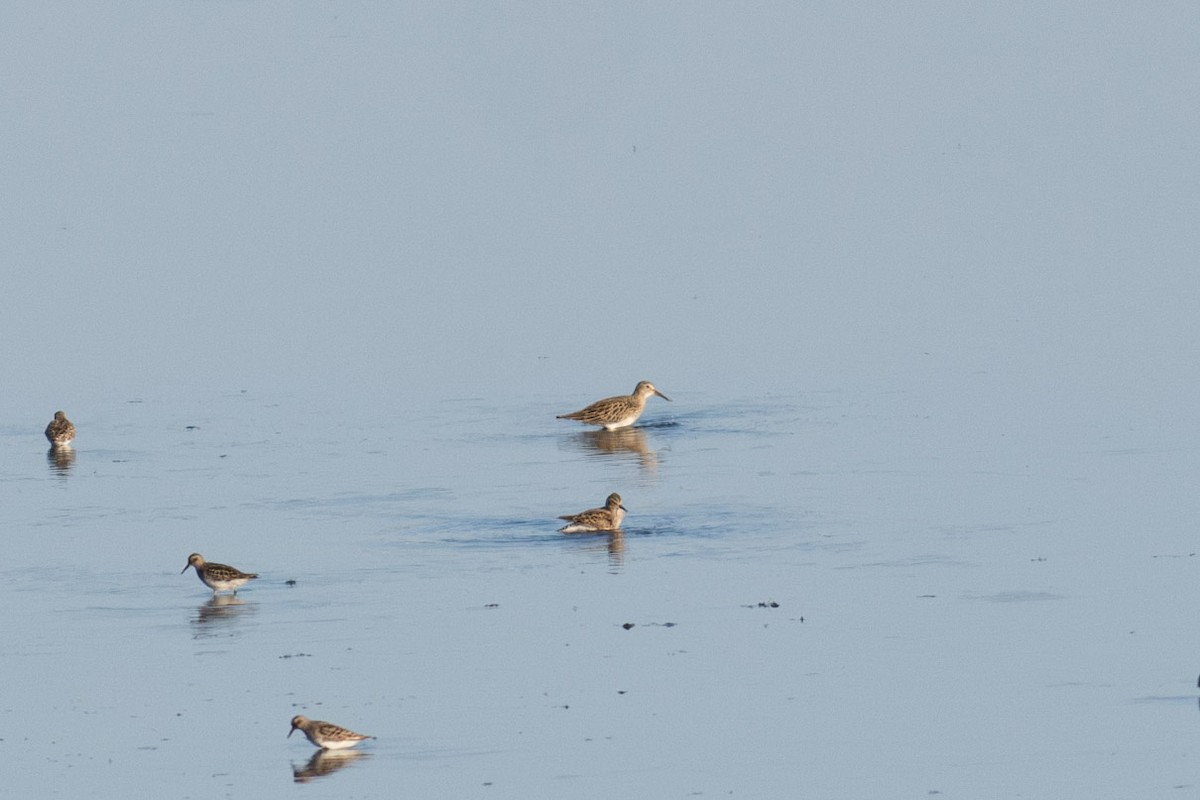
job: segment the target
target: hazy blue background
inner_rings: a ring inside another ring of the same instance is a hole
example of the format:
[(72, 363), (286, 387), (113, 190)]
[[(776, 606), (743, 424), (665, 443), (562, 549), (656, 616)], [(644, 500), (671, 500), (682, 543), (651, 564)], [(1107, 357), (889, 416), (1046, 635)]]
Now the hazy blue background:
[(1200, 12), (1189, 4), (1038, 4), (989, 10), (953, 3), (700, 5), (192, 3), (6, 4), (2, 17), (5, 290), (2, 320), (8, 395), (22, 405), (76, 405), (100, 389), (142, 392), (160, 386), (293, 387), (349, 395), (489, 393), (498, 380), (515, 391), (630, 383), (647, 374), (667, 387), (743, 387), (750, 392), (868, 383), (913, 385), (985, 371), (1024, 411), (1100, 403), (1145, 413), (1195, 387), (1196, 249), (1200, 167), (1197, 143)]
[[(488, 4), (182, 2), (178, 3), (7, 3), (0, 7), (0, 397), (9, 641), (65, 623), (98, 637), (171, 636), (185, 629), (204, 588), (175, 574), (192, 550), (257, 571), (301, 575), (316, 561), (366, 592), (367, 618), (391, 609), (409, 574), (386, 569), (393, 542), (413, 549), (436, 596), (461, 597), (478, 568), (500, 583), (452, 608), (510, 607), (529, 585), (547, 586), (542, 609), (572, 607), (574, 550), (558, 551), (551, 520), (623, 491), (635, 533), (623, 559), (599, 551), (590, 588), (602, 609), (619, 593), (655, 610), (588, 618), (597, 624), (662, 621), (729, 580), (728, 605), (788, 596), (789, 632), (837, 628), (836, 658), (787, 637), (750, 673), (828, 677), (808, 688), (828, 706), (785, 705), (804, 692), (725, 697), (710, 710), (661, 672), (684, 715), (660, 732), (639, 718), (611, 722), (633, 740), (607, 773), (565, 770), (585, 783), (538, 782), (538, 744), (514, 755), (506, 708), (452, 707), (457, 683), (436, 651), (404, 651), (413, 672), (446, 678), (405, 696), (427, 704), (438, 742), (455, 741), (483, 715), (497, 730), (477, 732), (463, 752), (497, 754), (470, 787), (486, 796), (723, 794), (792, 797), (806, 784), (820, 796), (1173, 797), (1197, 783), (1196, 502), (1200, 192), (1200, 8), (1192, 4)], [(372, 757), (318, 785), (380, 796), (421, 778), (422, 718), (379, 697), (349, 697), (337, 721), (384, 733)], [(643, 452), (606, 453), (552, 416), (632, 386), (649, 378), (676, 402), (652, 401)], [(157, 787), (191, 756), (204, 776), (222, 773), (236, 796), (281, 777), (241, 762), (210, 770), (192, 741), (158, 772), (120, 771), (127, 788)], [(65, 759), (53, 737), (79, 720), (63, 707), (34, 747), (0, 734), (5, 761), (34, 764), (33, 787)], [(303, 751), (280, 737), (294, 708), (267, 699), (254, 723), (270, 733), (236, 745), (273, 764)], [(63, 474), (48, 467), (40, 431), (59, 407), (79, 424), (78, 461)], [(306, 649), (268, 619), (271, 589), (256, 587), (258, 637), (267, 654), (258, 679), (276, 689), (278, 652)], [(457, 658), (475, 664), (473, 613), (442, 619)], [(509, 620), (513, 670), (550, 668)], [(47, 698), (0, 707), (5, 732), (30, 724)], [(154, 622), (148, 635), (128, 605), (88, 605), (118, 583)], [(87, 636), (58, 656), (65, 686), (91, 657)], [(688, 740), (624, 775), (620, 765), (685, 728)], [(169, 697), (171, 672), (202, 658), (186, 648), (147, 693)], [(716, 758), (752, 731), (757, 757)], [(8, 667), (32, 682), (49, 667), (36, 659)], [(713, 659), (705, 675), (739, 674), (738, 659)], [(954, 611), (930, 620), (922, 594), (944, 599)], [(336, 611), (371, 638), (360, 604)], [(227, 663), (213, 689), (246, 679)], [(1106, 695), (1062, 698), (1077, 681)], [(693, 587), (656, 606), (653, 591)], [(546, 747), (572, 740), (550, 725)], [(207, 752), (223, 741), (199, 726)], [(445, 769), (464, 774), (457, 750)]]

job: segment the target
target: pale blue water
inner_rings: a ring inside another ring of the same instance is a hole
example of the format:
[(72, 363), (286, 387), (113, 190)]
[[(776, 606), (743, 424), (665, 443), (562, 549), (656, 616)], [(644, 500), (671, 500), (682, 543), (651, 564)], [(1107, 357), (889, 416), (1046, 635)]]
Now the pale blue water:
[[(574, 399), (448, 400), (419, 427), (393, 414), (366, 424), (282, 399), (235, 393), (198, 398), (202, 416), (155, 398), (112, 406), (105, 420), (81, 426), (75, 461), (64, 473), (49, 464), (35, 434), (6, 431), (4, 472), (11, 530), (1, 578), (10, 602), (7, 719), (5, 742), (25, 765), (9, 782), (13, 791), (103, 797), (179, 785), (178, 796), (277, 794), (308, 761), (309, 745), (284, 738), (293, 713), (326, 718), (378, 736), (361, 758), (318, 780), (335, 796), (569, 794), (784, 796), (799, 786), (827, 796), (1056, 794), (1083, 787), (1099, 796), (1168, 794), (1191, 773), (1178, 762), (1197, 726), (1192, 657), (1172, 583), (1186, 585), (1195, 561), (1185, 539), (1121, 537), (1118, 523), (1091, 515), (1081, 495), (1103, 496), (1135, 464), (1184, 466), (1191, 457), (1113, 451), (1102, 437), (1079, 437), (1073, 459), (1020, 431), (994, 429), (989, 452), (970, 442), (912, 450), (937, 422), (914, 415), (900, 395), (728, 398), (711, 408), (684, 390), (673, 403), (652, 406), (631, 436), (639, 450), (604, 452), (578, 426), (552, 418)], [(262, 573), (231, 605), (215, 605), (184, 563), (192, 550)], [(598, 503), (615, 488), (630, 509), (624, 536), (561, 536), (554, 516)]]
[[(1198, 11), (1108, 4), (1031, 9), (820, 5), (567, 7), (223, 4), (15, 5), (1, 11), (4, 272), (0, 280), (0, 597), (5, 603), (0, 735), (6, 790), (17, 796), (342, 797), (1175, 798), (1195, 790), (1199, 722), (1195, 620), (1198, 341)], [(662, 388), (635, 430), (607, 437), (553, 417), (644, 379)], [(354, 761), (309, 765), (312, 747), (286, 732), (297, 712), (377, 735)], [(618, 490), (629, 510), (624, 536), (563, 537), (557, 515), (593, 507)], [(232, 602), (216, 603), (184, 563), (191, 551), (262, 574)], [(40, 432), (61, 407), (80, 429), (72, 460), (55, 459)]]

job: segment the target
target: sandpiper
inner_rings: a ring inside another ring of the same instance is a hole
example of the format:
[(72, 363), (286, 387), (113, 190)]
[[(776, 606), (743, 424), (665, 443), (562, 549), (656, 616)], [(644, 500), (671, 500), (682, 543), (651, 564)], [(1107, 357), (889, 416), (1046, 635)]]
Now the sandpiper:
[(619, 494), (614, 492), (608, 496), (604, 507), (590, 509), (577, 514), (560, 516), (559, 519), (567, 520), (568, 524), (558, 530), (563, 533), (572, 533), (606, 531), (613, 531), (618, 530), (626, 512)]
[(45, 435), (54, 447), (67, 447), (76, 434), (75, 426), (67, 418), (64, 412), (60, 410), (55, 413), (53, 421), (50, 422), (45, 431)]
[(212, 562), (206, 562), (202, 554), (194, 553), (189, 556), (188, 562), (180, 573), (186, 572), (189, 567), (194, 567), (199, 578), (202, 582), (213, 590), (214, 595), (220, 591), (231, 590), (236, 594), (237, 589), (258, 576), (257, 574), (245, 573), (233, 567), (223, 564)]
[(643, 412), (647, 400), (650, 395), (656, 395), (666, 400), (671, 400), (663, 394), (649, 381), (639, 381), (631, 395), (614, 396), (597, 401), (578, 411), (558, 416), (557, 418), (576, 420), (587, 424), (600, 426), (609, 431), (632, 425)]
[(335, 750), (353, 747), (365, 739), (374, 739), (375, 737), (357, 733), (325, 721), (311, 720), (302, 715), (296, 715), (291, 722), (291, 729), (288, 735), (289, 739), (296, 729), (300, 729), (312, 744), (323, 749)]

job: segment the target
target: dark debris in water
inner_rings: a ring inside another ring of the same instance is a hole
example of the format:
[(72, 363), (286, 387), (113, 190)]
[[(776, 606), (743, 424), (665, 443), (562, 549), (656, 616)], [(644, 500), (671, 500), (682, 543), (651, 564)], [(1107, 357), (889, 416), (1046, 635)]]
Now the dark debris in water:
[(297, 581), (294, 579), (289, 579), (285, 581), (285, 584), (290, 587), (293, 587), (297, 585)]
[(779, 608), (780, 604), (772, 599), (767, 601), (761, 601), (755, 604), (744, 605), (741, 607), (748, 608)]
[(289, 654), (285, 654), (278, 657), (281, 659), (288, 659), (295, 658), (312, 657), (312, 654), (305, 653), (301, 652), (302, 653)]
[(484, 607), (488, 609), (494, 609), (499, 607), (499, 603), (489, 603), (484, 605)]
[[(674, 627), (678, 624), (674, 622), (665, 622), (661, 623), (654, 622), (650, 623), (643, 623), (644, 626), (656, 626), (670, 628)], [(636, 624), (631, 622), (627, 622), (622, 625), (623, 629), (628, 630), (634, 628)]]
[(193, 425), (188, 425), (187, 427), (186, 425), (186, 430), (191, 431), (199, 430), (199, 426)]

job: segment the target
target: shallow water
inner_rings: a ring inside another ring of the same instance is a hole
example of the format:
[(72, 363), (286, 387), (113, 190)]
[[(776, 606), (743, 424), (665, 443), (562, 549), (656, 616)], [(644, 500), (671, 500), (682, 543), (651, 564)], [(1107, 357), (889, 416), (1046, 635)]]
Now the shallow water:
[[(853, 5), (517, 7), (389, 4), (287, 5), (248, 3), (7, 4), (0, 33), (6, 167), (0, 347), (0, 595), (5, 605), (0, 741), (8, 793), (44, 797), (186, 796), (499, 797), (1175, 798), (1195, 790), (1200, 658), (1193, 643), (1200, 367), (1197, 192), (1200, 9)], [(553, 417), (647, 379), (663, 389), (634, 430), (605, 435)], [(319, 759), (287, 726), (298, 712), (378, 736), (354, 759)], [(560, 536), (558, 515), (595, 506), (619, 490), (629, 511), (623, 536)], [(192, 551), (262, 575), (234, 598), (216, 601), (183, 564)], [(41, 431), (59, 407), (79, 426), (71, 453), (48, 452)]]
[[(4, 431), (5, 487), (11, 524), (2, 576), (9, 602), (8, 695), (6, 747), (19, 747), (24, 768), (9, 780), (12, 791), (100, 797), (179, 784), (182, 796), (272, 794), (295, 778), (326, 786), (337, 796), (593, 794), (783, 796), (799, 787), (823, 796), (971, 795), (1166, 796), (1191, 779), (1184, 757), (1200, 723), (1180, 610), (1155, 585), (1187, 580), (1195, 560), (1181, 542), (1125, 543), (1126, 552), (1097, 551), (1109, 530), (1072, 499), (1077, 481), (1102, 484), (1141, 455), (1080, 439), (1075, 468), (1062, 471), (1038, 442), (1018, 439), (985, 454), (969, 444), (919, 455), (908, 446), (931, 421), (913, 417), (895, 394), (852, 401), (836, 395), (740, 399), (707, 406), (681, 391), (674, 403), (651, 406), (639, 427), (616, 436), (589, 433), (552, 415), (574, 401), (452, 401), (428, 410), (420, 427), (396, 417), (363, 425), (246, 392), (198, 399), (207, 414), (189, 417), (155, 398), (113, 407), (105, 423), (82, 426), (72, 465), (53, 465), (32, 435)], [(356, 760), (309, 764), (311, 746), (285, 734), (294, 713), (329, 719), (377, 736)], [(562, 536), (555, 515), (598, 504), (609, 490), (620, 490), (630, 511), (623, 536)], [(193, 550), (262, 575), (235, 597), (216, 599), (183, 566)]]

